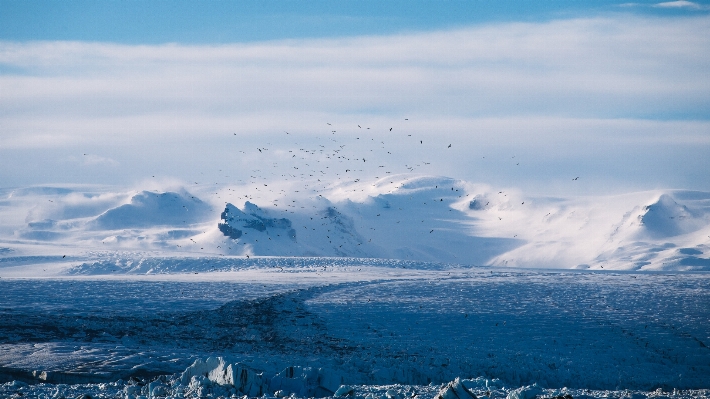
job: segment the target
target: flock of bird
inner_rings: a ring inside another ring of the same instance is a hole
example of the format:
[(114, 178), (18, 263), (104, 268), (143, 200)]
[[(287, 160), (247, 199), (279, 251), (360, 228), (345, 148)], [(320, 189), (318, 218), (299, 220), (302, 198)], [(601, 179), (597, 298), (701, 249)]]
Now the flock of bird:
[[(389, 175), (417, 169), (431, 165), (430, 161), (425, 160), (398, 168), (392, 156), (402, 145), (405, 137), (391, 136), (386, 139), (397, 142), (390, 148), (381, 137), (377, 139), (352, 133), (338, 134), (338, 130), (332, 130), (332, 123), (326, 122), (330, 129), (325, 136), (303, 137), (302, 143), (295, 141), (296, 135), (285, 130), (286, 140), (280, 140), (281, 147), (276, 148), (269, 142), (254, 149), (252, 154), (243, 150), (239, 150), (240, 156), (261, 167), (250, 170), (248, 179), (239, 179), (241, 198), (252, 200), (272, 198), (272, 205), (278, 208), (278, 202), (273, 200), (287, 192), (283, 189), (274, 191), (275, 184), (269, 187), (270, 182), (278, 181), (290, 183), (292, 192), (302, 194), (307, 193), (317, 196), (339, 183), (357, 183), (372, 176), (376, 179)], [(425, 149), (420, 152), (425, 155), (431, 153)], [(385, 133), (392, 133), (395, 128), (391, 127)], [(233, 189), (229, 188), (230, 194), (237, 194)], [(235, 199), (234, 195), (229, 195), (230, 199)], [(371, 130), (368, 126), (363, 130)], [(363, 129), (360, 124), (357, 129)], [(419, 140), (421, 146), (424, 140)], [(257, 155), (256, 160), (252, 155)]]
[[(447, 156), (447, 151), (453, 151), (454, 143), (433, 142), (425, 145), (424, 138), (406, 132), (409, 119), (405, 118), (402, 128), (392, 126), (382, 129), (372, 129), (359, 124), (352, 127), (345, 127), (341, 131), (328, 121), (323, 132), (318, 135), (300, 135), (285, 130), (282, 137), (274, 137), (250, 150), (244, 147), (235, 151), (243, 165), (253, 165), (241, 179), (231, 178), (225, 173), (225, 182), (215, 182), (213, 194), (224, 204), (231, 203), (237, 205), (249, 201), (269, 210), (284, 213), (312, 213), (316, 216), (321, 210), (318, 201), (335, 188), (352, 190), (367, 194), (365, 181), (381, 182), (387, 176), (418, 171), (429, 172), (434, 159)], [(389, 186), (388, 194), (398, 189), (399, 185)], [(203, 188), (210, 185), (194, 181), (198, 188)], [(410, 164), (402, 159), (420, 159)], [(520, 166), (513, 156), (508, 159)], [(239, 139), (238, 133), (232, 133), (232, 137)], [(431, 234), (435, 229), (426, 229)], [(224, 168), (218, 171), (224, 174)], [(229, 244), (225, 238), (223, 244)], [(336, 210), (337, 206), (329, 204)]]
[[(324, 235), (332, 245), (334, 235), (331, 230), (341, 216), (337, 205), (327, 199), (334, 190), (363, 196), (394, 193), (403, 186), (407, 179), (390, 180), (385, 177), (416, 172), (431, 174), (435, 161), (462, 155), (456, 152), (456, 143), (424, 139), (408, 128), (409, 118), (399, 126), (371, 128), (360, 123), (340, 128), (327, 121), (319, 134), (299, 134), (294, 131), (283, 131), (282, 136), (271, 136), (258, 145), (248, 144), (236, 132), (228, 135), (238, 141), (234, 152), (236, 160), (233, 165), (250, 165), (250, 169), (229, 167), (233, 173), (225, 173), (228, 169), (221, 163), (220, 175), (224, 180), (211, 183), (193, 181), (198, 192), (207, 192), (224, 204), (231, 203), (239, 207), (248, 200), (277, 218), (290, 213), (311, 214), (311, 219), (323, 219), (324, 205), (334, 210), (338, 215), (312, 226), (293, 226), (309, 230), (321, 227)], [(175, 245), (178, 249), (191, 251), (204, 250), (215, 251), (225, 255), (232, 253), (238, 243), (227, 237), (216, 243), (207, 242), (209, 234), (205, 231)], [(518, 167), (520, 163), (513, 154), (501, 160), (513, 167)], [(435, 234), (436, 229), (423, 224), (421, 233)], [(372, 242), (372, 238), (366, 236), (361, 244)], [(211, 173), (201, 172), (205, 180)], [(499, 190), (498, 195), (508, 195)], [(579, 175), (571, 180), (578, 181)], [(485, 202), (485, 209), (491, 202)]]

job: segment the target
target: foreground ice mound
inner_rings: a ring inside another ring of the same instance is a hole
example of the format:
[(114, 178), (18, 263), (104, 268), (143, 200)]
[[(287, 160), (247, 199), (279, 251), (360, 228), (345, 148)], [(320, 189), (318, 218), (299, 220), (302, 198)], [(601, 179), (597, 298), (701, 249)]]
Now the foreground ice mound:
[[(458, 377), (455, 380), (447, 384), (437, 395), (434, 399), (477, 399), (477, 396), (464, 385)], [(526, 397), (521, 399), (527, 399)]]
[(289, 367), (271, 378), (269, 387), (272, 392), (281, 392), (283, 397), (292, 394), (301, 397), (320, 397), (333, 396), (335, 393), (344, 382), (344, 377), (337, 373), (323, 368), (305, 367), (295, 366), (297, 367)]
[(512, 391), (508, 394), (507, 399), (533, 399), (539, 396), (543, 393), (543, 389), (536, 384), (534, 384), (529, 386), (521, 387)]
[(257, 373), (238, 363), (230, 364), (221, 357), (211, 357), (205, 360), (198, 359), (180, 375), (179, 380), (182, 385), (190, 387), (190, 391), (197, 391), (199, 396), (203, 396), (204, 391), (212, 385), (216, 385), (233, 391), (237, 391), (250, 397), (262, 396), (266, 390), (267, 386), (262, 373)]
[[(457, 379), (442, 385), (341, 385), (334, 394), (328, 394), (327, 397), (362, 399), (472, 399), (485, 397), (492, 399), (644, 399), (684, 399), (707, 398), (710, 394), (710, 390), (665, 391), (661, 389), (653, 391), (641, 391), (621, 390), (607, 391), (580, 389), (543, 389), (536, 384), (518, 388), (508, 388), (494, 385), (490, 386), (475, 384), (478, 380), (486, 380), (480, 377), (474, 380)], [(229, 384), (218, 384), (204, 374), (192, 376), (188, 385), (184, 385), (180, 377), (164, 375), (150, 380), (132, 379), (128, 381), (119, 380), (115, 382), (94, 384), (28, 384), (18, 381), (13, 381), (0, 385), (0, 397), (17, 398), (25, 397), (48, 398), (124, 398), (128, 399), (173, 398), (195, 399), (202, 398), (254, 398), (259, 397), (264, 399), (289, 398), (306, 398), (323, 397), (318, 395), (301, 395), (280, 390), (273, 392), (266, 391), (258, 396), (249, 395)], [(217, 357), (202, 363), (218, 361)]]
[(205, 360), (197, 360), (176, 379), (182, 386), (187, 387), (187, 393), (200, 397), (210, 394), (232, 394), (237, 393), (251, 397), (260, 397), (267, 393), (273, 394), (278, 392), (280, 397), (294, 395), (298, 397), (320, 397), (333, 396), (345, 379), (339, 374), (320, 368), (292, 366), (285, 369), (279, 373), (270, 377), (265, 376), (263, 372), (257, 372), (240, 363), (230, 363), (221, 357), (211, 357)]

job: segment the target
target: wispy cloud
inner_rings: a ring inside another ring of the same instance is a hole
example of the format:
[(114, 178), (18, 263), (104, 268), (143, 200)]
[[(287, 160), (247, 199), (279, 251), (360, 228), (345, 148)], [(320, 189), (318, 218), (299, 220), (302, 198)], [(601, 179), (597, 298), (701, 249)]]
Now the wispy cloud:
[(662, 8), (679, 8), (697, 10), (710, 10), (710, 7), (693, 2), (684, 0), (677, 0), (675, 1), (663, 2), (652, 5), (655, 7)]
[(656, 3), (644, 3), (630, 2), (619, 4), (618, 7), (627, 8), (649, 8), (672, 9), (679, 9), (701, 11), (705, 11), (710, 10), (710, 6), (704, 5), (697, 3), (689, 1), (683, 0), (675, 0), (677, 1), (672, 1)]
[(101, 165), (112, 166), (118, 166), (120, 163), (113, 159), (92, 154), (84, 154), (82, 160), (82, 164), (89, 166)]
[(81, 136), (88, 141), (95, 137), (168, 134), (172, 132), (279, 129), (296, 114), (363, 115), (403, 114), (460, 116), (523, 115), (557, 115), (573, 117), (708, 117), (706, 105), (710, 102), (710, 82), (706, 77), (710, 56), (710, 19), (603, 18), (567, 20), (536, 24), (508, 24), (421, 34), (327, 40), (282, 41), (242, 45), (202, 46), (132, 46), (98, 43), (64, 42), (0, 43), (0, 63), (23, 72), (0, 74), (0, 105), (4, 110), (0, 119), (6, 139), (11, 136), (51, 134)]
[(238, 135), (245, 143), (288, 131), (303, 135), (320, 135), (327, 121), (352, 127), (365, 123), (383, 131), (409, 118), (408, 132), (426, 137), (446, 137), (471, 151), (532, 143), (549, 149), (538, 153), (539, 158), (559, 156), (552, 151), (562, 142), (581, 140), (598, 149), (611, 142), (657, 143), (654, 151), (662, 151), (667, 143), (707, 143), (710, 102), (710, 80), (706, 79), (710, 63), (710, 17), (676, 18), (622, 16), (560, 20), (542, 23), (505, 23), (446, 31), (352, 38), (295, 40), (225, 45), (126, 45), (78, 42), (0, 42), (0, 136), (0, 150), (72, 148), (73, 153), (103, 153), (107, 159), (95, 159), (96, 164), (144, 165), (139, 157), (93, 150), (97, 148), (135, 148), (134, 154), (151, 154), (153, 165), (178, 165), (190, 152), (196, 163), (213, 161), (215, 152), (208, 141)]

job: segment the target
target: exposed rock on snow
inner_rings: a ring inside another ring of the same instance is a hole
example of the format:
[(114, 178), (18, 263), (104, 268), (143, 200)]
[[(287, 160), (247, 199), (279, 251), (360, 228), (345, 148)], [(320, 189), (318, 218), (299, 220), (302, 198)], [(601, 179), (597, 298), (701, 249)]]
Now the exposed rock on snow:
[(468, 207), (468, 209), (477, 211), (486, 209), (486, 208), (490, 203), (491, 202), (484, 197), (479, 195), (469, 202)]
[(218, 225), (219, 230), (226, 236), (233, 239), (241, 238), (243, 230), (249, 229), (261, 232), (270, 231), (272, 235), (277, 236), (277, 230), (295, 242), (296, 240), (296, 231), (292, 228), (292, 224), (290, 220), (286, 218), (275, 218), (269, 217), (268, 213), (251, 202), (247, 201), (244, 206), (244, 211), (243, 211), (231, 204), (227, 204), (221, 215), (222, 220)]
[[(314, 210), (312, 216), (299, 215), (297, 223), (288, 218), (271, 217), (274, 210), (265, 210), (248, 201), (246, 201), (243, 211), (231, 204), (227, 204), (221, 215), (222, 220), (217, 226), (222, 236), (232, 240), (230, 244), (226, 244), (232, 253), (256, 255), (295, 256), (354, 256), (367, 257), (372, 256), (372, 251), (365, 250), (366, 242), (358, 232), (352, 219), (335, 208), (326, 201), (325, 207)], [(301, 227), (297, 236), (296, 223)], [(370, 244), (369, 249), (374, 249)]]

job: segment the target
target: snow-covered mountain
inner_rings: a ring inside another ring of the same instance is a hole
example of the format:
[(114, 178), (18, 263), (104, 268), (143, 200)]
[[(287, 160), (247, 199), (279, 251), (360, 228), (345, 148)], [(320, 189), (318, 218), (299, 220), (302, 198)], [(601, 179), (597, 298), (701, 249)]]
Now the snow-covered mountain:
[[(543, 396), (551, 398), (661, 398), (675, 388), (672, 398), (707, 397), (705, 391), (687, 391), (708, 386), (707, 273), (647, 273), (643, 270), (710, 270), (710, 193), (666, 190), (600, 197), (548, 198), (442, 177), (399, 175), (376, 180), (291, 187), (267, 182), (246, 186), (178, 188), (119, 192), (95, 187), (40, 187), (0, 191), (0, 337), (0, 397), (78, 397), (86, 393), (99, 397), (204, 397), (258, 395), (273, 397), (434, 398), (461, 397), (464, 382), (477, 397), (521, 399)], [(633, 270), (607, 273), (573, 269)], [(559, 268), (564, 270), (523, 270), (517, 267)]]
[(14, 256), (125, 250), (154, 251), (163, 255), (210, 256), (269, 256), (382, 258), (449, 263), (525, 267), (642, 270), (710, 270), (710, 193), (672, 190), (633, 193), (610, 196), (564, 198), (532, 197), (513, 189), (496, 188), (443, 177), (402, 174), (374, 180), (344, 182), (309, 190), (290, 190), (288, 185), (243, 186), (204, 189), (196, 195), (182, 189), (121, 193), (83, 188), (41, 187), (6, 190), (1, 205), (0, 256)]
[(114, 230), (130, 228), (149, 228), (159, 226), (182, 226), (199, 222), (209, 217), (210, 206), (202, 201), (186, 192), (179, 193), (171, 192), (154, 193), (147, 191), (141, 191), (131, 197), (130, 202), (108, 210), (96, 217), (91, 224), (94, 229), (101, 230)]

